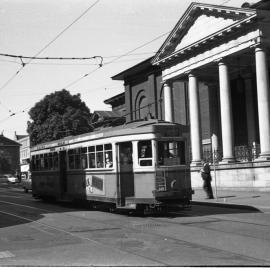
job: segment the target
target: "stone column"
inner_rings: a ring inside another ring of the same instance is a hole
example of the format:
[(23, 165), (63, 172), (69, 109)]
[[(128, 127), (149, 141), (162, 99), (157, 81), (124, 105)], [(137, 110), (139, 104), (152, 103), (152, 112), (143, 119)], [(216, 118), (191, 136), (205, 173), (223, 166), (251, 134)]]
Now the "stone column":
[(218, 65), (219, 65), (219, 73), (220, 95), (220, 99), (221, 121), (222, 136), (223, 152), (223, 158), (222, 163), (231, 163), (235, 162), (234, 153), (233, 126), (231, 98), (230, 80), (229, 77), (228, 66), (221, 60)]
[(266, 53), (263, 47), (257, 47), (255, 48), (256, 70), (257, 89), (258, 105), (259, 131), (260, 137), (260, 143), (261, 151), (259, 159), (266, 160), (270, 160), (270, 97), (268, 69)]
[(207, 83), (209, 96), (209, 111), (210, 125), (211, 135), (212, 151), (218, 151), (219, 149), (219, 139), (220, 135), (219, 120), (219, 114), (218, 89), (218, 85), (214, 83)]
[(164, 120), (169, 122), (173, 122), (173, 107), (172, 92), (172, 88), (170, 83), (166, 82), (165, 82), (163, 87), (164, 95)]
[(199, 99), (198, 86), (198, 82), (196, 76), (190, 72), (189, 77), (189, 101), (190, 123), (191, 142), (192, 154), (192, 161), (191, 166), (196, 166), (201, 165), (201, 135), (200, 114)]

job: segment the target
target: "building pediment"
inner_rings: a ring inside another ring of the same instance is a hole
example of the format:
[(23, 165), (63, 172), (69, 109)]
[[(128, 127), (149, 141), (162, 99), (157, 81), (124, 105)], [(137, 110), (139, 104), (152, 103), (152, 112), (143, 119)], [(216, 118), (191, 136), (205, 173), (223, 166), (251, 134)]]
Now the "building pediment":
[(194, 49), (209, 42), (216, 38), (220, 38), (225, 35), (236, 29), (252, 22), (256, 16), (256, 10), (247, 8), (236, 8), (221, 6), (198, 3), (192, 3), (178, 22), (161, 47), (151, 62), (154, 64), (159, 64), (177, 56), (191, 51), (193, 47)]

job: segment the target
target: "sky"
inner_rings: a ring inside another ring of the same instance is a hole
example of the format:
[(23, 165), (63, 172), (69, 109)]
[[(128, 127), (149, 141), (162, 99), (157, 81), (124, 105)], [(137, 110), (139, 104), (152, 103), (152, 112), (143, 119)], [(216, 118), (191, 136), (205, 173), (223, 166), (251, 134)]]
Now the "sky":
[[(188, 0), (51, 0), (0, 0), (0, 54), (46, 57), (85, 57), (102, 56), (104, 65), (99, 68), (100, 58), (79, 61), (57, 60), (33, 60), (23, 67), (22, 63), (29, 61), (4, 56), (0, 56), (0, 133), (9, 138), (14, 139), (14, 133), (21, 135), (26, 133), (29, 109), (48, 94), (65, 88), (72, 94), (80, 93), (82, 99), (93, 113), (96, 110), (112, 110), (109, 105), (103, 104), (105, 100), (124, 91), (123, 81), (113, 81), (111, 77), (154, 55), (163, 43), (170, 32), (192, 1)], [(201, 0), (197, 2), (229, 6), (240, 7), (245, 0)], [(90, 75), (84, 77), (85, 73)], [(19, 69), (21, 71), (15, 75)]]

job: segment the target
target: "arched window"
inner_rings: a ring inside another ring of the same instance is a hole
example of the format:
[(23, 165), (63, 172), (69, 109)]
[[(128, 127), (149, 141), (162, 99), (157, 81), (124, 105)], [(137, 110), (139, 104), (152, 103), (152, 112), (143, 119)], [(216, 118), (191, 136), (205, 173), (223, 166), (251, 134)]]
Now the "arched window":
[(143, 119), (148, 116), (149, 111), (148, 104), (148, 100), (145, 94), (145, 91), (143, 90), (141, 90), (137, 95), (135, 102), (135, 113), (136, 119)]
[(147, 100), (148, 99), (144, 96), (143, 95), (140, 99), (139, 104), (139, 119), (145, 119), (143, 118), (147, 117), (148, 111), (149, 110)]

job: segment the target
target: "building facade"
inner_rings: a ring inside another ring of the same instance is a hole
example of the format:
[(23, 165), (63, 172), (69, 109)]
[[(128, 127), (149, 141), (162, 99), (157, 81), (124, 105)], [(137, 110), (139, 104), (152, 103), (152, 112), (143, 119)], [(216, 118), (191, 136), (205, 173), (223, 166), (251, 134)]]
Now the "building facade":
[(30, 139), (29, 135), (17, 135), (15, 132), (15, 139), (20, 145), (20, 172), (22, 173), (30, 171)]
[(0, 135), (0, 174), (11, 174), (15, 175), (17, 171), (21, 170), (20, 169), (20, 144), (2, 135)]
[(255, 8), (238, 8), (196, 3), (192, 3), (178, 22), (154, 57), (143, 62), (113, 77), (113, 79), (120, 79), (125, 81), (126, 108), (130, 113), (130, 120), (134, 120), (148, 116), (169, 121), (176, 122), (190, 126), (190, 147), (192, 182), (194, 188), (202, 186), (198, 170), (202, 160), (206, 160), (215, 165), (215, 183), (220, 188), (258, 189), (266, 191), (270, 189), (270, 105), (269, 72), (270, 22), (270, 13), (268, 9), (257, 4)]

